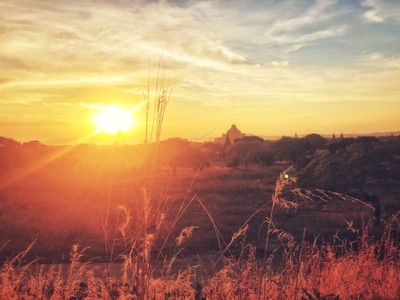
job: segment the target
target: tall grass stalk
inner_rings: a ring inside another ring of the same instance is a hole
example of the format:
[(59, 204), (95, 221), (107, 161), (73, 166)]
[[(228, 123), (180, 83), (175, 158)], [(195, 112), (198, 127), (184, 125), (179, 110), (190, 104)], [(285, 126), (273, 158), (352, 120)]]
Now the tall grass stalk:
[[(154, 244), (158, 237), (160, 227), (165, 217), (162, 205), (162, 199), (153, 199), (153, 191), (155, 183), (153, 179), (156, 173), (156, 166), (158, 151), (166, 108), (170, 99), (171, 91), (168, 86), (170, 81), (166, 79), (166, 68), (164, 62), (160, 59), (158, 69), (153, 106), (153, 117), (150, 125), (148, 117), (150, 106), (150, 96), (148, 87), (146, 103), (146, 134), (145, 143), (152, 143), (153, 133), (155, 136), (155, 149), (149, 158), (149, 163), (145, 166), (150, 170), (148, 181), (143, 184), (142, 195), (143, 204), (139, 211), (141, 212), (142, 224), (138, 231), (139, 236), (132, 236), (130, 253), (125, 258), (125, 273), (131, 262), (132, 256), (136, 256), (135, 274), (137, 279), (134, 282), (137, 287), (137, 291), (136, 295), (138, 299), (145, 299), (146, 297), (150, 279), (152, 274), (151, 263), (151, 258)], [(150, 135), (150, 141), (148, 138), (149, 126), (151, 126)]]
[[(138, 299), (146, 299), (149, 283), (152, 273), (151, 258), (161, 225), (165, 217), (164, 206), (162, 195), (156, 195), (156, 177), (158, 170), (157, 162), (158, 152), (166, 109), (170, 99), (171, 91), (168, 86), (170, 81), (166, 78), (166, 64), (160, 59), (158, 66), (154, 95), (150, 94), (150, 74), (149, 74), (147, 91), (144, 95), (146, 107), (145, 145), (148, 151), (145, 156), (141, 194), (135, 195), (131, 205), (121, 205), (117, 208), (111, 207), (111, 202), (114, 186), (113, 174), (111, 174), (103, 219), (103, 228), (107, 261), (107, 283), (110, 284), (110, 268), (113, 263), (122, 259), (123, 263), (123, 281), (133, 285), (135, 289), (134, 295)], [(125, 246), (122, 253), (116, 252), (120, 247), (121, 242)], [(112, 286), (108, 285), (107, 289), (111, 290)]]

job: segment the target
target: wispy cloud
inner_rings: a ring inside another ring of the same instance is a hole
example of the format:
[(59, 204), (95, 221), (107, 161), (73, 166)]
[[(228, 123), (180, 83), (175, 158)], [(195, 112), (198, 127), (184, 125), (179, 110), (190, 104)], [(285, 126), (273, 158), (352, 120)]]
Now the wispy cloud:
[(374, 53), (365, 54), (360, 57), (360, 61), (362, 66), (365, 66), (371, 69), (371, 68), (375, 70), (397, 71), (400, 76), (400, 55), (394, 56), (388, 56), (378, 52), (372, 52)]
[(283, 2), (284, 7), (281, 7), (279, 11), (283, 14), (280, 18), (276, 18), (274, 22), (268, 32), (269, 33), (274, 34), (282, 32), (297, 32), (302, 29), (309, 27), (312, 25), (314, 26), (319, 23), (326, 21), (330, 19), (334, 16), (334, 13), (326, 11), (337, 1), (318, 1), (309, 7), (305, 6), (296, 6), (294, 2)]
[(367, 21), (372, 22), (382, 23), (384, 22), (391, 21), (395, 22), (399, 24), (400, 22), (400, 6), (398, 0), (364, 0), (361, 5), (368, 9), (364, 14)]
[[(7, 118), (33, 106), (36, 114), (41, 116), (42, 103), (46, 103), (46, 115), (51, 116), (51, 111), (59, 113), (63, 103), (72, 103), (71, 112), (77, 107), (87, 111), (80, 103), (107, 103), (117, 99), (124, 103), (141, 101), (149, 79), (154, 83), (160, 58), (165, 65), (174, 87), (174, 97), (187, 112), (218, 108), (221, 113), (236, 110), (235, 118), (245, 111), (261, 118), (268, 112), (285, 108), (294, 110), (301, 103), (326, 104), (347, 101), (376, 101), (383, 98), (392, 103), (398, 99), (395, 84), (399, 77), (399, 50), (397, 46), (400, 14), (396, 1), (361, 0), (357, 1), (292, 0), (272, 1), (250, 0), (212, 1), (78, 0), (62, 1), (17, 0), (0, 2), (0, 118)], [(377, 83), (377, 78), (384, 78), (385, 83)], [(375, 22), (387, 22), (384, 26)]]
[(2, 16), (5, 35), (1, 35), (2, 48), (0, 52), (2, 64), (13, 70), (24, 68), (36, 73), (56, 74), (68, 72), (81, 73), (84, 77), (89, 72), (103, 73), (117, 70), (127, 72), (133, 69), (145, 68), (147, 62), (146, 58), (164, 56), (169, 61), (217, 68), (224, 64), (245, 63), (244, 56), (230, 48), (220, 36), (210, 29), (206, 31), (202, 25), (204, 21), (198, 16), (203, 14), (207, 18), (204, 7), (199, 4), (187, 9), (171, 6), (164, 2), (147, 4), (142, 6), (124, 7), (104, 4), (93, 7), (89, 5), (68, 5), (57, 3), (44, 5), (39, 1), (31, 1), (27, 7), (16, 2), (9, 4), (1, 4), (4, 11), (13, 11), (14, 14)]
[(328, 38), (343, 35), (346, 31), (346, 25), (341, 25), (339, 26), (332, 26), (323, 30), (313, 30), (310, 32), (303, 32), (305, 33), (295, 32), (281, 33), (278, 35), (272, 35), (268, 32), (267, 35), (271, 40), (279, 44), (286, 44), (293, 46), (289, 49), (295, 49), (297, 50), (309, 43)]
[(276, 67), (285, 67), (289, 66), (289, 62), (287, 61), (272, 61), (271, 64), (272, 65)]
[(282, 51), (287, 52), (296, 51), (310, 44), (321, 40), (344, 35), (347, 30), (347, 24), (332, 24), (332, 20), (335, 20), (341, 13), (339, 10), (335, 11), (333, 7), (337, 1), (316, 1), (312, 6), (303, 6), (299, 7), (295, 5), (290, 6), (295, 3), (285, 2), (284, 6), (279, 9), (282, 15), (274, 19), (270, 27), (265, 32), (265, 37), (268, 44), (274, 46), (280, 46)]

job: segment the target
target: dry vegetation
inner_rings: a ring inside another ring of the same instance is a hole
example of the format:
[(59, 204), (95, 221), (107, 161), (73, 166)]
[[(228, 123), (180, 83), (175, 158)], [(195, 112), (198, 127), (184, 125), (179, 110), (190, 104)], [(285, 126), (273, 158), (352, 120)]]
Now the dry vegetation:
[[(398, 236), (399, 216), (395, 215), (387, 221), (377, 239), (373, 224), (365, 224), (364, 229), (349, 227), (347, 231), (353, 231), (352, 239), (340, 238), (338, 234), (326, 242), (316, 236), (312, 239), (306, 237), (307, 228), (301, 228), (303, 235), (280, 227), (279, 222), (286, 216), (302, 213), (305, 203), (310, 202), (314, 205), (331, 201), (356, 204), (360, 200), (341, 194), (318, 194), (311, 190), (299, 190), (295, 185), (295, 177), (285, 178), (281, 172), (273, 190), (270, 183), (272, 174), (278, 174), (282, 167), (274, 167), (267, 170), (241, 171), (222, 168), (199, 171), (182, 171), (177, 175), (166, 174), (139, 180), (136, 186), (130, 181), (131, 192), (141, 196), (134, 202), (109, 196), (103, 200), (103, 207), (96, 216), (101, 220), (97, 234), (104, 240), (101, 257), (93, 256), (100, 253), (84, 247), (91, 246), (100, 247), (98, 241), (92, 242), (84, 237), (94, 236), (89, 225), (96, 218), (86, 210), (82, 224), (84, 230), (80, 246), (73, 244), (69, 257), (59, 262), (42, 264), (42, 257), (31, 258), (39, 242), (33, 243), (26, 249), (6, 259), (1, 269), (1, 281), (0, 294), (2, 299), (398, 299), (400, 295), (400, 284)], [(54, 224), (58, 229), (68, 231), (77, 225)], [(343, 224), (348, 214), (335, 215)], [(46, 221), (35, 221), (31, 225), (45, 226)], [(0, 253), (4, 253), (8, 246), (6, 242)], [(120, 183), (112, 187), (128, 188)], [(247, 208), (242, 201), (250, 201)], [(59, 218), (65, 214), (56, 211)], [(232, 196), (227, 199), (222, 198), (227, 194)], [(371, 208), (365, 204), (366, 212)], [(44, 234), (52, 231), (42, 230)], [(270, 195), (271, 202), (265, 195)]]

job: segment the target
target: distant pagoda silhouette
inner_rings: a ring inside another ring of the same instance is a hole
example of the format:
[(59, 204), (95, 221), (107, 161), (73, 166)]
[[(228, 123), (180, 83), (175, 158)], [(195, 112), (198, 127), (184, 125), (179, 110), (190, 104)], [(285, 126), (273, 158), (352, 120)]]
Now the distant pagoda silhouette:
[(231, 128), (225, 133), (221, 135), (223, 136), (221, 137), (215, 138), (215, 143), (222, 144), (228, 143), (232, 144), (236, 141), (234, 140), (243, 138), (245, 135), (239, 130), (235, 124), (232, 124)]

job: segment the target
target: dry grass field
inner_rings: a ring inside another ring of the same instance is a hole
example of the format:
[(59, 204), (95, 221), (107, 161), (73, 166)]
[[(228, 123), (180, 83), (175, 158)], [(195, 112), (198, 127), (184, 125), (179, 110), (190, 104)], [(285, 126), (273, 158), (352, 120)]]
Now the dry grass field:
[[(284, 164), (230, 168), (223, 161), (215, 159), (208, 165), (199, 156), (194, 167), (172, 167), (165, 163), (146, 163), (145, 151), (122, 146), (108, 147), (79, 146), (58, 159), (47, 159), (53, 155), (48, 149), (41, 149), (42, 153), (2, 174), (0, 197), (1, 260), (0, 291), (1, 299), (276, 299), (400, 299), (400, 284), (398, 236), (399, 216), (394, 194), (386, 189), (386, 197), (381, 198), (382, 222), (375, 224), (373, 205), (343, 193), (301, 188), (295, 181), (299, 171)], [(39, 161), (43, 162), (39, 168), (34, 165)]]

